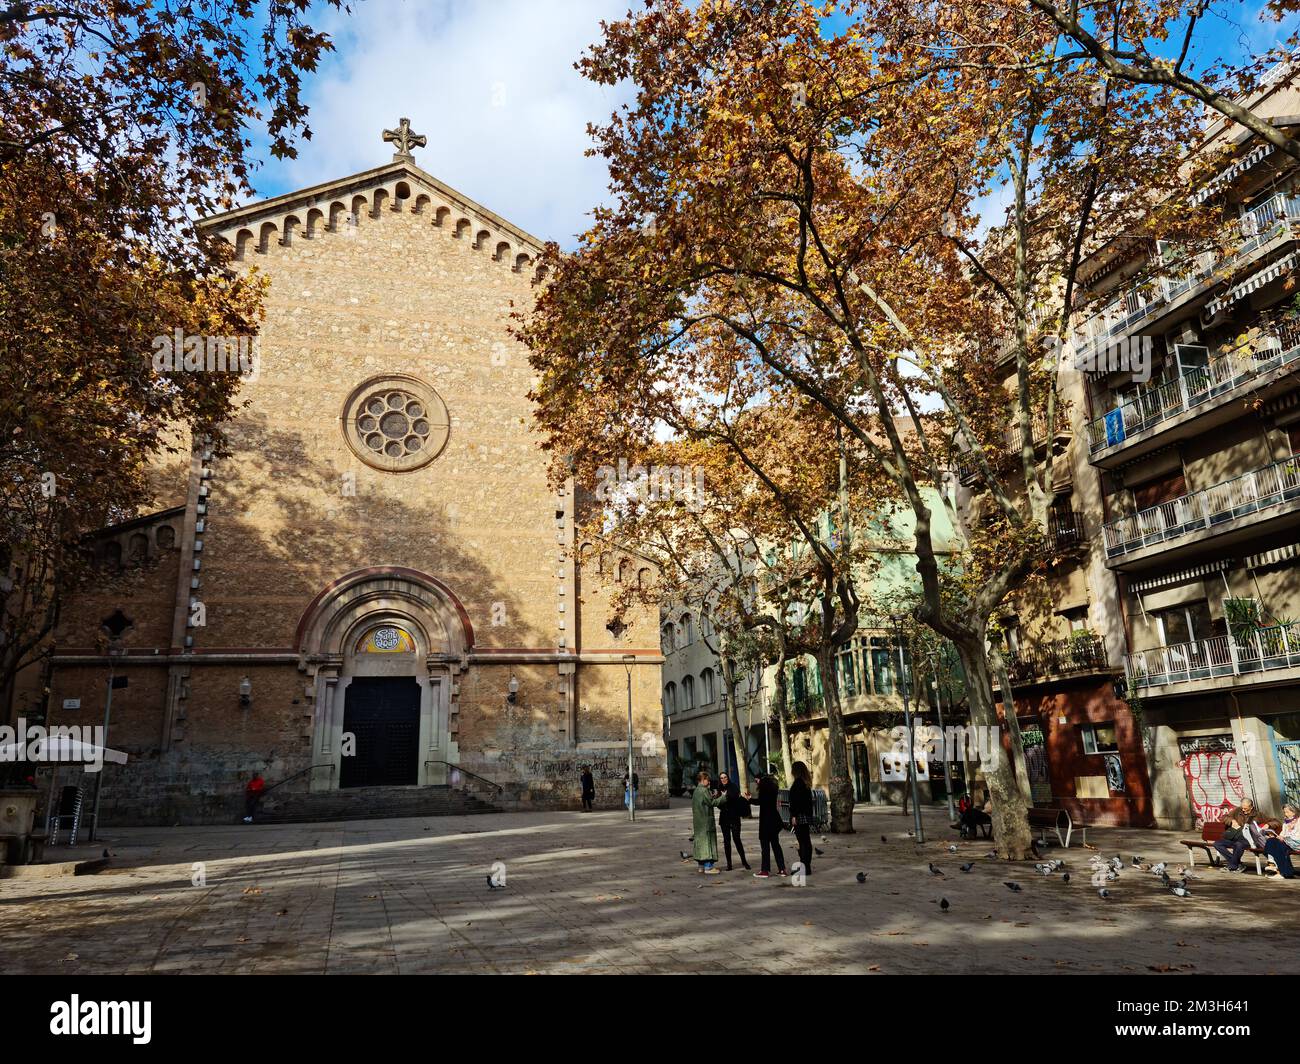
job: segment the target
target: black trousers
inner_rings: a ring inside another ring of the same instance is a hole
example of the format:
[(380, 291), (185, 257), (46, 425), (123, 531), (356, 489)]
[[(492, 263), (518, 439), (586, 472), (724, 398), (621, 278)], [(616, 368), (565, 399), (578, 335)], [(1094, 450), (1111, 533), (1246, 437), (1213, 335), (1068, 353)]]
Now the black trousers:
[(803, 865), (805, 874), (811, 874), (813, 850), (811, 839), (811, 827), (804, 823), (799, 823), (794, 826), (794, 832), (796, 836), (800, 861)]
[(261, 798), (260, 794), (246, 792), (245, 797), (245, 816), (250, 818), (256, 815)]
[(785, 869), (785, 861), (779, 838), (779, 830), (773, 830), (769, 832), (764, 832), (761, 827), (759, 835), (761, 851), (761, 870), (766, 873), (770, 872), (770, 854), (774, 855), (778, 870), (784, 873)]
[(582, 806), (585, 811), (592, 811), (593, 805), (594, 793), (584, 791), (582, 795)]
[(749, 868), (741, 839), (741, 820), (722, 820), (720, 824), (723, 838), (726, 861), (728, 869), (732, 869), (732, 845), (733, 841), (742, 866)]

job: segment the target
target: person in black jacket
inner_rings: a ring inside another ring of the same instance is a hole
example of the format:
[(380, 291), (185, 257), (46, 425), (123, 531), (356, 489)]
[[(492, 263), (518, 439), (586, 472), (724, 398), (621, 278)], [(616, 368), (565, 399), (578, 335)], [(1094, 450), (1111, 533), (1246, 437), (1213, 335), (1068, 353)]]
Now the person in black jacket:
[(755, 878), (770, 878), (770, 855), (774, 851), (779, 876), (786, 876), (785, 861), (779, 838), (784, 826), (778, 807), (779, 789), (776, 779), (770, 775), (763, 775), (758, 782), (758, 797), (744, 796), (751, 806), (756, 805), (759, 809), (759, 838), (761, 849), (761, 871), (754, 873)]
[(595, 794), (594, 778), (589, 765), (584, 765), (580, 776), (582, 805), (584, 811), (592, 811)]
[(813, 852), (811, 838), (811, 824), (814, 812), (809, 770), (804, 762), (794, 762), (791, 767), (794, 778), (789, 794), (789, 803), (792, 828), (798, 841), (799, 858), (806, 875), (810, 875), (812, 871), (811, 865)]
[(719, 790), (726, 795), (726, 800), (720, 811), (719, 822), (722, 832), (728, 871), (733, 870), (732, 857), (732, 839), (744, 870), (750, 870), (741, 839), (741, 818), (749, 816), (749, 804), (741, 794), (738, 782), (734, 781), (726, 771), (719, 775)]

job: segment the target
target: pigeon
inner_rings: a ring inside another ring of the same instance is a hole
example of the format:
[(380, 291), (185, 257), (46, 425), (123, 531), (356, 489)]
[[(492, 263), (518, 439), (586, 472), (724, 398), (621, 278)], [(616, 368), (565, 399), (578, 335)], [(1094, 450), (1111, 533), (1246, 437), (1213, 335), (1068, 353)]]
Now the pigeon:
[(109, 849), (105, 848), (102, 855), (106, 859), (110, 857)]
[(969, 873), (973, 867), (973, 863), (966, 863), (959, 866), (961, 872), (965, 873)]
[(691, 856), (685, 851), (683, 850), (678, 852), (682, 860), (692, 860)]
[(1122, 862), (1121, 857), (1117, 856), (1112, 859), (1110, 863), (1117, 872), (1122, 868)]
[(1161, 872), (1162, 885), (1167, 889), (1171, 888), (1171, 882), (1170, 878), (1167, 873)]
[(504, 889), (504, 884), (499, 884), (494, 881), (493, 877), (490, 873), (486, 878), (490, 890)]
[(1071, 876), (1069, 872), (1065, 872), (1063, 875), (1063, 882), (1067, 884), (1071, 881)]
[(950, 905), (946, 898), (942, 898), (940, 901), (940, 908), (942, 912), (946, 913), (949, 911)]
[(915, 832), (909, 830), (908, 833), (909, 837), (913, 837), (915, 836)]
[(948, 852), (951, 854), (956, 854), (958, 851), (958, 847), (954, 844), (950, 844), (948, 847)]
[(1138, 856), (1133, 856), (1131, 860), (1131, 865), (1136, 868), (1140, 867), (1144, 863), (1142, 858)]
[(887, 842), (887, 835), (883, 835), (879, 838), (881, 838), (881, 842), (883, 843)]
[(1051, 866), (1047, 864), (1039, 863), (1034, 866), (1036, 871), (1041, 875), (1046, 876), (1052, 875), (1054, 870)]
[(1099, 889), (1099, 896), (1103, 899), (1109, 899), (1111, 896), (1110, 892), (1104, 887)]
[(931, 874), (937, 876), (941, 876), (944, 874), (940, 869), (936, 868), (934, 864), (930, 863), (928, 867)]
[(860, 871), (856, 875), (856, 879), (858, 883), (865, 883), (867, 877), (865, 872)]
[(1004, 885), (1013, 892), (1021, 892), (1022, 888), (1018, 883), (1009, 881), (1004, 883)]
[(819, 840), (821, 843), (826, 844), (828, 840), (826, 836), (821, 836)]
[(824, 852), (821, 848), (814, 847), (814, 851), (817, 856), (824, 856)]
[(1167, 866), (1166, 862), (1160, 862), (1152, 866), (1151, 870), (1152, 874), (1159, 876), (1164, 876), (1166, 873)]
[(1172, 886), (1170, 889), (1173, 894), (1180, 897), (1186, 897), (1190, 896), (1190, 891), (1184, 887), (1180, 886)]

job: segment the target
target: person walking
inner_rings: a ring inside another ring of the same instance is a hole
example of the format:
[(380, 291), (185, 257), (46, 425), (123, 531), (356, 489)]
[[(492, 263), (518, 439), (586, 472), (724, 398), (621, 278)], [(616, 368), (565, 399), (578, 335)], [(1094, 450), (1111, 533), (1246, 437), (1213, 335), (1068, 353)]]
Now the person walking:
[(697, 783), (692, 796), (693, 832), (693, 855), (702, 873), (710, 875), (720, 874), (716, 864), (718, 858), (717, 849), (717, 834), (714, 810), (726, 802), (726, 794), (718, 794), (711, 789), (709, 772), (701, 769), (697, 775)]
[(799, 858), (805, 875), (811, 875), (813, 850), (811, 839), (811, 824), (814, 813), (813, 797), (810, 782), (810, 772), (804, 762), (793, 762), (791, 768), (794, 779), (789, 794), (789, 802), (792, 828), (797, 838)]
[(632, 776), (631, 791), (628, 790), (628, 778), (625, 773), (623, 780), (625, 793), (624, 796), (624, 802), (625, 808), (631, 808), (631, 802), (636, 800), (637, 795), (639, 791), (639, 773), (633, 772)]
[(593, 805), (595, 794), (594, 779), (589, 765), (584, 765), (582, 771), (580, 779), (581, 785), (581, 796), (583, 811), (593, 811)]
[(265, 790), (265, 781), (259, 772), (255, 770), (252, 777), (246, 785), (245, 790), (245, 815), (242, 822), (249, 824), (253, 823), (254, 818)]
[(769, 878), (771, 873), (770, 858), (774, 855), (779, 876), (786, 876), (784, 856), (779, 839), (784, 826), (778, 807), (779, 787), (774, 776), (767, 774), (760, 777), (758, 784), (758, 797), (743, 795), (751, 806), (759, 806), (759, 837), (761, 852), (761, 864), (759, 872), (754, 873), (755, 878)]
[(720, 809), (719, 820), (723, 839), (727, 871), (733, 870), (732, 855), (732, 847), (733, 841), (742, 866), (746, 870), (750, 870), (741, 839), (741, 820), (750, 815), (750, 805), (741, 794), (738, 782), (731, 779), (730, 774), (724, 771), (719, 777), (720, 793), (724, 795), (724, 802)]

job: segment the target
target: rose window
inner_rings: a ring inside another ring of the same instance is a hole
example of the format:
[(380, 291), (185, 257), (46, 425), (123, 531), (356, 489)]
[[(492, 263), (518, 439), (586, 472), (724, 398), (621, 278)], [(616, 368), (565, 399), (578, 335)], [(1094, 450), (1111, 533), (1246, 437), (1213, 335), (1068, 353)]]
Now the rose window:
[(354, 392), (344, 413), (345, 434), (354, 452), (369, 464), (393, 471), (402, 471), (419, 467), (436, 457), (446, 443), (450, 425), (445, 405), (433, 389), (414, 378), (390, 377), (371, 381)]

